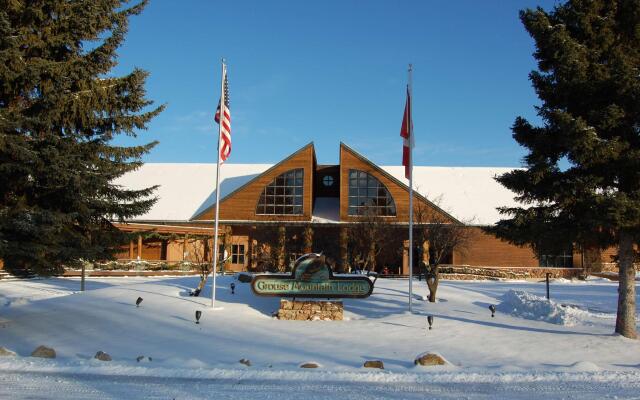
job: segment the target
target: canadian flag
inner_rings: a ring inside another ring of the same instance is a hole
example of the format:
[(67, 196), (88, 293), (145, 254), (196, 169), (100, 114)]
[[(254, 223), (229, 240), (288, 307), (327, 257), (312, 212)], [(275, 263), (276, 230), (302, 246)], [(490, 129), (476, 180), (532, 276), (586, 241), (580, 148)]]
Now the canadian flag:
[(412, 162), (411, 157), (411, 152), (414, 146), (412, 115), (412, 108), (410, 91), (407, 85), (407, 95), (404, 113), (400, 135), (403, 139), (403, 154), (402, 163), (405, 168), (405, 177), (410, 180)]

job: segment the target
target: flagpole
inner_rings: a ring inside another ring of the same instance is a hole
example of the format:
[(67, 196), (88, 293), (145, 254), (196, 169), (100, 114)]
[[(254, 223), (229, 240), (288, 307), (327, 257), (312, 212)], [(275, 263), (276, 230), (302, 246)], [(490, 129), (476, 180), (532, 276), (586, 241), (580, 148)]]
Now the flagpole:
[(218, 257), (218, 234), (219, 216), (220, 186), (220, 169), (221, 153), (222, 129), (225, 100), (224, 81), (226, 73), (226, 67), (224, 57), (222, 60), (221, 88), (220, 105), (220, 119), (218, 137), (217, 164), (216, 181), (215, 192), (216, 190), (216, 198), (214, 232), (214, 239), (212, 281), (212, 291), (211, 308), (215, 310), (216, 290), (216, 281)]
[(412, 64), (409, 64), (408, 73), (409, 103), (408, 107), (409, 111), (409, 119), (408, 123), (409, 137), (409, 166), (410, 170), (409, 179), (409, 252), (409, 311), (412, 312), (412, 302), (413, 264), (413, 183), (413, 160), (412, 153), (414, 137), (413, 136), (412, 109), (413, 96), (412, 95)]

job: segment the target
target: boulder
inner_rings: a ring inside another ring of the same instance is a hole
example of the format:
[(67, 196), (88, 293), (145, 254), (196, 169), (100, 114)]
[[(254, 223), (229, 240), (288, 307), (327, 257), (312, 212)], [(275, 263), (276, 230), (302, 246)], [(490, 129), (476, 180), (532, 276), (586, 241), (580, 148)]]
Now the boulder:
[(366, 361), (363, 366), (366, 368), (373, 368), (384, 369), (384, 365), (382, 361), (378, 360), (368, 360), (370, 361)]
[(102, 351), (98, 351), (95, 355), (94, 358), (99, 360), (102, 361), (112, 361), (112, 359), (110, 355)]
[(16, 353), (1, 346), (0, 347), (0, 356), (16, 356)]
[(319, 365), (313, 362), (308, 362), (300, 365), (300, 368), (318, 368), (319, 366)]
[(250, 361), (250, 360), (243, 358), (239, 360), (239, 364), (240, 363), (249, 367), (252, 365)]
[(41, 345), (34, 350), (31, 355), (32, 357), (49, 358), (56, 358), (56, 353), (54, 349)]
[(415, 365), (425, 366), (429, 366), (446, 365), (447, 363), (445, 359), (439, 355), (434, 353), (423, 353), (418, 355), (414, 361)]

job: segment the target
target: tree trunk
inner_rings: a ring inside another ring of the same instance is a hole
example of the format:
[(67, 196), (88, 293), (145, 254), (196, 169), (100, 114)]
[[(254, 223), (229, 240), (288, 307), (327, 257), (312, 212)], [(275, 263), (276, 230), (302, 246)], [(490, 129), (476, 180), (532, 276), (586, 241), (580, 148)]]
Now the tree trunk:
[(339, 235), (340, 247), (340, 256), (342, 267), (343, 272), (350, 272), (348, 264), (348, 231), (346, 227), (341, 227)]
[(436, 294), (438, 286), (439, 280), (439, 266), (430, 265), (432, 266), (429, 266), (425, 275), (425, 279), (429, 290), (429, 302), (436, 303)]
[(633, 246), (633, 238), (631, 234), (624, 230), (620, 230), (618, 256), (619, 276), (619, 291), (616, 325), (615, 332), (620, 334), (625, 337), (635, 339), (637, 338), (635, 314), (636, 310), (635, 297), (635, 271), (634, 264), (635, 256)]
[(367, 258), (368, 269), (371, 271), (375, 271), (376, 269), (376, 248), (375, 243), (372, 242), (369, 247)]
[(304, 241), (303, 245), (305, 254), (306, 253), (311, 253), (313, 249), (313, 229), (311, 226), (307, 226), (304, 230), (303, 235)]

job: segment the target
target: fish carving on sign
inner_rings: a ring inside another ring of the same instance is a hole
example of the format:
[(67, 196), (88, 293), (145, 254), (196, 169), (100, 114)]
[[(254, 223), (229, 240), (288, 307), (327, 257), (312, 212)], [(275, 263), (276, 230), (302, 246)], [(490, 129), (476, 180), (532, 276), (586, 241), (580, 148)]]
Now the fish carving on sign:
[(310, 282), (327, 281), (330, 277), (330, 271), (326, 265), (326, 259), (324, 255), (319, 255), (313, 254), (307, 254), (296, 260), (295, 279), (301, 281)]

